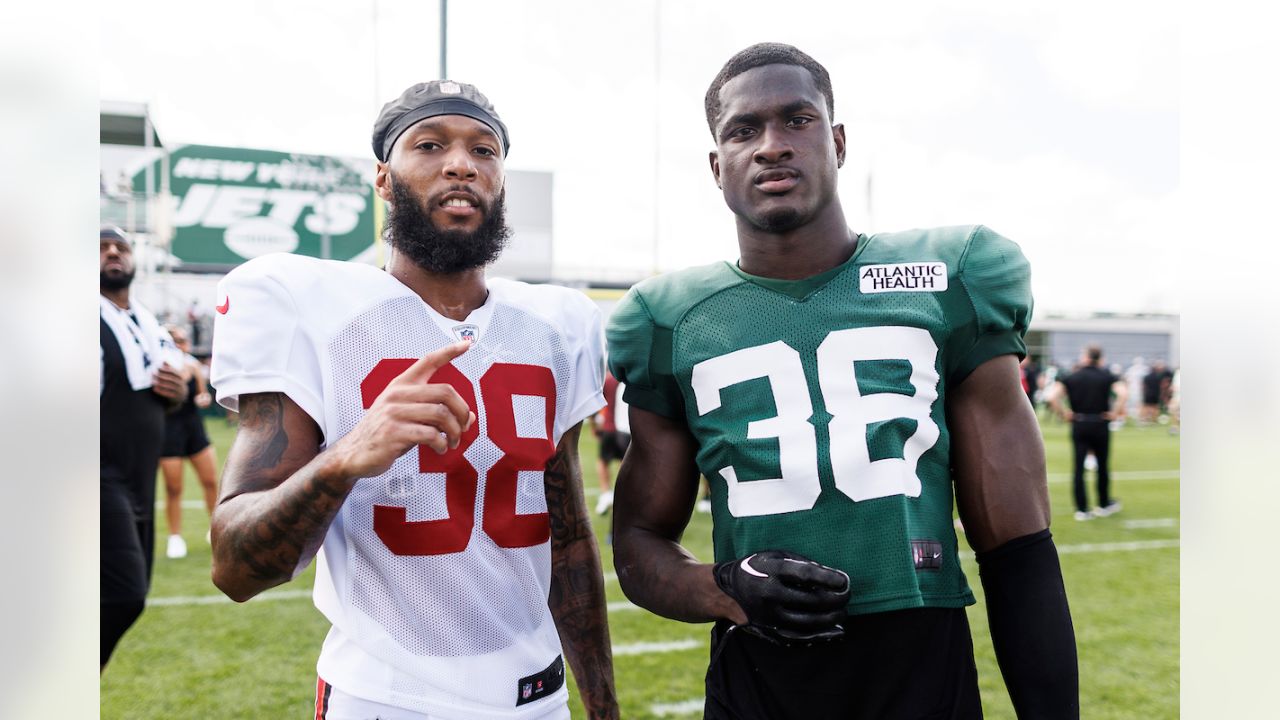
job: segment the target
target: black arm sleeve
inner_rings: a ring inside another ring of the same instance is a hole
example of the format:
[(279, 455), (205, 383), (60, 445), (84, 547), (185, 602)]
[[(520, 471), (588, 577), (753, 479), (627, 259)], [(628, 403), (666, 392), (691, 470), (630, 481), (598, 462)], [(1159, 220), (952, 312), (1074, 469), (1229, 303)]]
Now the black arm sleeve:
[(1049, 530), (1045, 530), (1012, 540), (992, 550), (977, 554), (982, 585), (985, 592), (990, 631), (998, 662), (1018, 718), (1044, 718), (1077, 720), (1080, 716), (1077, 656), (1074, 632), (1056, 549)]

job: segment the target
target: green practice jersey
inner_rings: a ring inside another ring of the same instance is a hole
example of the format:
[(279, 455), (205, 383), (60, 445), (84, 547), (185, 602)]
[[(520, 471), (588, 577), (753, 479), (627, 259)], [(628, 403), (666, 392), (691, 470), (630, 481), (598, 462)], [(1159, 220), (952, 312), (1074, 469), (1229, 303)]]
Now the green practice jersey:
[(715, 559), (721, 561), (768, 549), (790, 550), (850, 574), (852, 614), (925, 606), (960, 607), (975, 601), (960, 567), (952, 518), (953, 497), (945, 392), (984, 361), (1003, 354), (1025, 355), (1024, 336), (1032, 310), (1028, 264), (1016, 244), (979, 225), (861, 236), (854, 255), (839, 267), (805, 280), (783, 281), (752, 276), (725, 262), (692, 268), (650, 279), (632, 288), (615, 309), (608, 325), (609, 364), (632, 406), (686, 422), (698, 444), (697, 465), (711, 482)]

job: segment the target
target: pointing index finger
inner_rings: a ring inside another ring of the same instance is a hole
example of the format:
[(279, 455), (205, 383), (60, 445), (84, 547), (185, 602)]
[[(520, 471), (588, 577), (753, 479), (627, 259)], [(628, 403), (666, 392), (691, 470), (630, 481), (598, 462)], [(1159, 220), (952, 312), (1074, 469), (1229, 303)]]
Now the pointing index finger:
[(408, 381), (419, 381), (429, 379), (435, 371), (447, 364), (470, 348), (472, 342), (465, 340), (451, 344), (428, 353), (418, 360), (400, 375), (401, 379)]

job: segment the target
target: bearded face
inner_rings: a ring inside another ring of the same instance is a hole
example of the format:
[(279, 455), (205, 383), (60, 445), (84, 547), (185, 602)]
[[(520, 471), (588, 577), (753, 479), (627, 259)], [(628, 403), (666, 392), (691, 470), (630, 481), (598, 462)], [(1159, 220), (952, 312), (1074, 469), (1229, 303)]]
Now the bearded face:
[(135, 267), (131, 246), (125, 241), (112, 238), (101, 238), (100, 243), (100, 289), (111, 291), (127, 289), (131, 284), (135, 275)]
[(396, 250), (427, 271), (438, 274), (451, 274), (487, 266), (496, 260), (506, 246), (512, 234), (505, 220), (505, 187), (491, 201), (475, 196), (475, 202), (484, 219), (474, 231), (441, 228), (432, 219), (429, 210), (443, 204), (445, 195), (466, 190), (464, 186), (446, 187), (431, 197), (423, 197), (413, 191), (408, 184), (393, 172), (391, 176), (392, 201), (389, 208), (384, 239)]

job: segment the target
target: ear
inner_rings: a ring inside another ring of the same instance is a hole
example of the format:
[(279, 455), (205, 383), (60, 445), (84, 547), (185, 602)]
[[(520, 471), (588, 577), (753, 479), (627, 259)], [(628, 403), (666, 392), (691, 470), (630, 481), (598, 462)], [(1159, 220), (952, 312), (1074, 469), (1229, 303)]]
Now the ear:
[(717, 150), (709, 151), (709, 162), (712, 173), (718, 188), (722, 188), (720, 177), (720, 170)]
[(833, 139), (835, 143), (838, 168), (843, 166), (846, 156), (846, 142), (845, 129), (843, 124), (835, 124), (832, 128)]
[(390, 167), (385, 163), (380, 161), (376, 163), (376, 173), (374, 183), (375, 191), (380, 198), (385, 202), (391, 203), (392, 197)]

